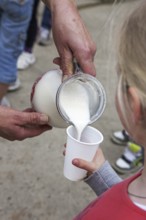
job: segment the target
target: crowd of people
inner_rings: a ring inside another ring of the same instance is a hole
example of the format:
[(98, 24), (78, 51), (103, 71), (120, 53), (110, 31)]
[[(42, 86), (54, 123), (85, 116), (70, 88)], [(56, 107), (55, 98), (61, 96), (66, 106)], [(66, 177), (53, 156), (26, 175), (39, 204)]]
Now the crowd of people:
[[(146, 16), (146, 2), (141, 0), (139, 6), (126, 18), (121, 31), (117, 62), (118, 66), (118, 82), (116, 94), (116, 107), (124, 130), (115, 132), (111, 138), (114, 143), (119, 144), (126, 145), (124, 152), (120, 158), (115, 162), (115, 166), (112, 168), (108, 161), (105, 159), (101, 149), (98, 150), (92, 162), (90, 162), (75, 158), (72, 163), (78, 167), (88, 171), (88, 175), (84, 180), (95, 192), (99, 197), (94, 201), (78, 215), (73, 219), (80, 220), (88, 220), (93, 219), (105, 220), (111, 218), (116, 220), (127, 219), (134, 219), (142, 220), (146, 218), (146, 192), (145, 187), (146, 177), (145, 156), (146, 138), (145, 134), (146, 124), (146, 61), (146, 30), (145, 26)], [(53, 33), (53, 38), (59, 55), (54, 59), (54, 63), (58, 64), (62, 70), (64, 75), (73, 75), (73, 59), (75, 58), (83, 70), (94, 76), (96, 75), (94, 62), (94, 58), (96, 51), (96, 47), (79, 14), (75, 1), (65, 0), (61, 1), (57, 0), (44, 0), (45, 6), (41, 26), (38, 30), (37, 15), (37, 9), (40, 1), (31, 0), (17, 1), (1, 1), (0, 4), (0, 68), (0, 136), (9, 140), (21, 140), (39, 135), (44, 132), (51, 129), (48, 117), (44, 114), (33, 112), (31, 108), (23, 111), (16, 110), (11, 108), (9, 103), (5, 96), (9, 90), (13, 91), (19, 88), (20, 84), (18, 76), (18, 70), (27, 68), (35, 62), (35, 56), (32, 51), (38, 37), (38, 43), (44, 46), (49, 39), (51, 29)], [(113, 168), (119, 173), (137, 173), (123, 181), (113, 169)]]

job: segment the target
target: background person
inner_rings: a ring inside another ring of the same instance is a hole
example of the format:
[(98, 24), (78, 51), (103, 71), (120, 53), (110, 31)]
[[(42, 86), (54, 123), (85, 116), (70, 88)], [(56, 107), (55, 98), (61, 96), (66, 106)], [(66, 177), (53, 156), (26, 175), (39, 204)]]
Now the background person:
[(29, 24), (27, 32), (27, 36), (25, 41), (24, 48), (22, 52), (18, 58), (17, 63), (17, 69), (20, 70), (24, 70), (26, 69), (36, 62), (36, 58), (34, 53), (33, 52), (34, 46), (37, 40), (37, 38), (39, 38), (38, 43), (43, 46), (48, 45), (49, 41), (50, 34), (51, 28), (51, 13), (48, 7), (46, 6), (44, 6), (44, 8), (42, 16), (41, 27), (39, 27), (37, 15), (39, 6), (40, 0), (34, 0), (32, 15)]
[(46, 6), (45, 6), (43, 11), (41, 23), (39, 34), (39, 37), (38, 44), (42, 46), (47, 46), (49, 43), (51, 39), (51, 30), (52, 26), (51, 13), (50, 9)]
[(124, 149), (122, 155), (117, 159), (113, 165), (113, 168), (120, 174), (125, 174), (137, 172), (143, 165), (144, 156), (143, 147), (134, 142), (130, 136), (129, 136), (128, 132), (123, 129), (124, 130), (113, 132), (111, 139), (113, 143), (117, 144), (117, 146), (124, 146)]
[(8, 100), (4, 97), (6, 94), (9, 86), (16, 81), (17, 77), (17, 66), (16, 68), (17, 59), (23, 48), (26, 36), (26, 31), (28, 27), (29, 21), (31, 16), (32, 8), (33, 1), (31, 0), (30, 1), (24, 0), (22, 5), (21, 1), (11, 1), (9, 0), (3, 1), (4, 0), (0, 1), (0, 36), (0, 105), (10, 106)]
[(27, 68), (31, 65), (35, 63), (36, 59), (34, 54), (32, 52), (33, 48), (37, 38), (38, 32), (38, 25), (37, 12), (40, 0), (34, 0), (34, 4), (33, 5), (31, 18), (30, 20), (26, 34), (26, 39), (24, 43), (24, 46), (22, 52), (18, 58), (17, 63), (17, 69), (19, 70), (23, 70)]

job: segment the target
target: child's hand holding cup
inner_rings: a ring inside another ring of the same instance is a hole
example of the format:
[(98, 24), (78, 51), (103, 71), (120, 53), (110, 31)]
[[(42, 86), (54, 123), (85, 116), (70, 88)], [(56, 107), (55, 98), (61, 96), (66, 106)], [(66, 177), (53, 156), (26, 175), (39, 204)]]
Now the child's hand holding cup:
[(100, 144), (103, 140), (103, 136), (100, 131), (90, 126), (87, 126), (83, 132), (80, 141), (75, 138), (76, 136), (76, 131), (74, 127), (75, 126), (69, 126), (66, 131), (67, 133), (67, 138), (66, 149), (64, 165), (64, 176), (68, 179), (72, 181), (77, 181), (81, 180), (85, 178), (87, 174), (87, 170), (82, 169), (77, 167), (72, 164), (73, 159), (78, 158), (88, 161), (92, 161)]

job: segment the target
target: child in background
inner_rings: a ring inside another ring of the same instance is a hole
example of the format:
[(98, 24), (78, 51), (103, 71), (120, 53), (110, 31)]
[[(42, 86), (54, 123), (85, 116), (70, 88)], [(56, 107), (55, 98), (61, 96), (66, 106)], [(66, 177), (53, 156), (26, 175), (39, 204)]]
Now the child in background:
[[(121, 30), (121, 35), (118, 53), (118, 83), (116, 95), (116, 105), (119, 116), (124, 127), (134, 141), (144, 148), (144, 153), (145, 155), (146, 143), (146, 72), (146, 29), (145, 25), (146, 19), (146, 1), (140, 2), (140, 5), (126, 20)], [(113, 180), (114, 186), (107, 184), (105, 190), (108, 190), (94, 201), (76, 217), (73, 220), (110, 220), (108, 219), (117, 220), (142, 220), (146, 219), (146, 157), (144, 157), (144, 167), (137, 173), (121, 182), (121, 180), (110, 179), (110, 183)], [(73, 164), (81, 168), (83, 168), (89, 171), (90, 175), (87, 179), (92, 179), (92, 181), (88, 181), (94, 190), (99, 187), (99, 181), (96, 169), (101, 169), (106, 163), (102, 157), (102, 161), (95, 157), (93, 161), (89, 162), (78, 159), (73, 159)], [(112, 170), (106, 170), (104, 181), (109, 182), (110, 173), (112, 173)], [(119, 181), (121, 183), (114, 184)]]

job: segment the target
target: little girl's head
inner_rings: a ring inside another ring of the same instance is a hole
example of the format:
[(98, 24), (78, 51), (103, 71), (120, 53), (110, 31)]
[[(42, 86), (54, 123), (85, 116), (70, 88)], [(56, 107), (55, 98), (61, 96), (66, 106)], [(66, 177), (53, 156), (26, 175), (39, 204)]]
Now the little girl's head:
[(137, 9), (128, 17), (124, 23), (120, 33), (120, 41), (118, 51), (118, 73), (119, 81), (117, 91), (116, 100), (116, 104), (119, 115), (123, 124), (125, 128), (130, 134), (135, 139), (140, 138), (138, 133), (139, 129), (146, 131), (146, 1), (142, 1)]

